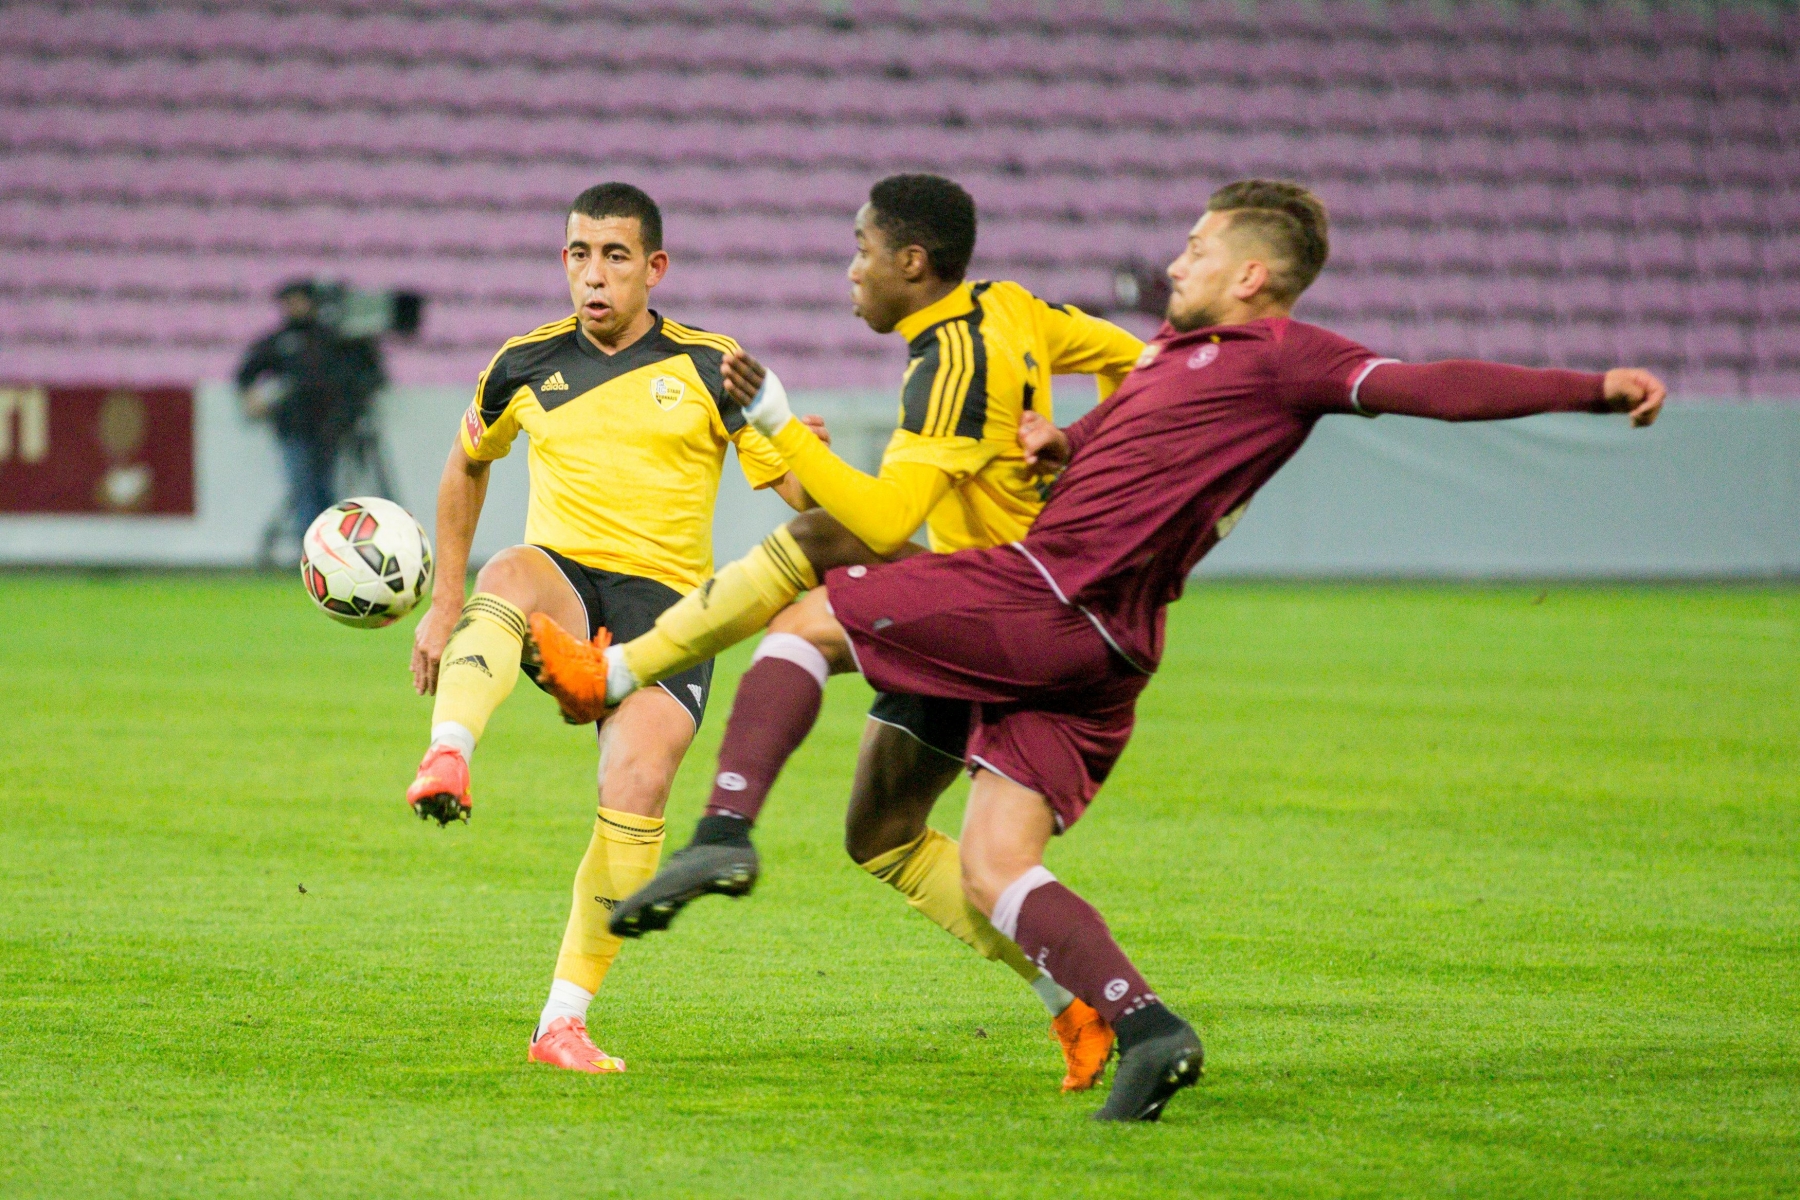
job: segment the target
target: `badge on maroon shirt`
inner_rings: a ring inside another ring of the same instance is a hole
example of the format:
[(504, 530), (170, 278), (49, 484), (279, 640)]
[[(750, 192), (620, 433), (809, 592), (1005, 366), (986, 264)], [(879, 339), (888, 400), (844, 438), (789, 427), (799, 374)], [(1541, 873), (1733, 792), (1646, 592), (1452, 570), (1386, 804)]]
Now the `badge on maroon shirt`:
[(1196, 370), (1204, 368), (1216, 361), (1220, 353), (1220, 348), (1217, 342), (1209, 342), (1197, 348), (1188, 358), (1187, 363), (1188, 368)]

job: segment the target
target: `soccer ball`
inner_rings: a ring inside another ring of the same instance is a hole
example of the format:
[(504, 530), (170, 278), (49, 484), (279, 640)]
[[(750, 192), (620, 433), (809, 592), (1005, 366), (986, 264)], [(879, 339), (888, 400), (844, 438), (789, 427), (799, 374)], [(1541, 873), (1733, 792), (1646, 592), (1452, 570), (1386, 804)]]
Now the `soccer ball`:
[(433, 570), (432, 550), (425, 532), (413, 516), (395, 502), (376, 497), (355, 497), (343, 500), (322, 512), (307, 530), (302, 542), (301, 576), (309, 596), (330, 618), (358, 628), (378, 628), (398, 620), (414, 607), (430, 584)]

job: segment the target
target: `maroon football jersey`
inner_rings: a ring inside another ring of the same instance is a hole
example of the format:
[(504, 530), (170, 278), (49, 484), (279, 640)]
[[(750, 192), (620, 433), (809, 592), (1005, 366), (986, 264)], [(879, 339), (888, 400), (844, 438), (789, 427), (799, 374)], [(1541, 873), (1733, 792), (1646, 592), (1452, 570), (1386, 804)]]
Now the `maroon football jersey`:
[(1566, 371), (1542, 371), (1473, 362), (1402, 366), (1330, 331), (1286, 317), (1179, 333), (1165, 323), (1115, 397), (1068, 429), (1073, 457), (1021, 547), (1064, 601), (1084, 608), (1116, 649), (1142, 671), (1153, 670), (1161, 657), (1164, 607), (1178, 597), (1194, 566), (1230, 529), (1254, 493), (1299, 449), (1319, 417), (1329, 413), (1389, 411), (1454, 420), (1508, 418), (1543, 411), (1604, 409), (1600, 376)]

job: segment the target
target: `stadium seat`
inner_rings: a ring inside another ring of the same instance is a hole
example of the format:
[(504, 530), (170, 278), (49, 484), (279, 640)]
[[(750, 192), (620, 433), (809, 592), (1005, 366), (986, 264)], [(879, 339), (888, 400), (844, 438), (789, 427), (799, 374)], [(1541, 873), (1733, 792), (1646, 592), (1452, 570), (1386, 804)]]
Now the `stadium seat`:
[[(1391, 3), (1038, 0), (856, 0), (831, 12), (813, 0), (687, 0), (648, 11), (616, 1), (519, 9), (485, 0), (448, 10), (364, 0), (321, 11), (283, 7), (73, 9), (27, 0), (0, 22), (0, 301), (0, 349), (12, 364), (49, 362), (48, 346), (89, 345), (92, 369), (127, 379), (174, 368), (225, 371), (272, 285), (287, 275), (336, 272), (374, 286), (410, 282), (433, 296), (422, 341), (395, 351), (396, 378), (466, 382), (488, 345), (555, 307), (561, 282), (547, 261), (561, 204), (587, 183), (613, 175), (641, 181), (664, 200), (675, 262), (666, 302), (733, 317), (798, 357), (800, 378), (873, 380), (890, 367), (842, 307), (849, 217), (874, 179), (894, 169), (942, 169), (967, 183), (983, 210), (978, 269), (1099, 306), (1121, 262), (1166, 263), (1212, 187), (1247, 172), (1295, 176), (1315, 186), (1334, 212), (1333, 261), (1313, 306), (1418, 349), (1485, 344), (1547, 359), (1648, 345), (1688, 378), (1764, 394), (1795, 374), (1774, 356), (1800, 321), (1800, 188), (1795, 23), (1728, 8)], [(115, 280), (92, 268), (95, 239), (127, 255)], [(127, 337), (115, 314), (167, 313)]]

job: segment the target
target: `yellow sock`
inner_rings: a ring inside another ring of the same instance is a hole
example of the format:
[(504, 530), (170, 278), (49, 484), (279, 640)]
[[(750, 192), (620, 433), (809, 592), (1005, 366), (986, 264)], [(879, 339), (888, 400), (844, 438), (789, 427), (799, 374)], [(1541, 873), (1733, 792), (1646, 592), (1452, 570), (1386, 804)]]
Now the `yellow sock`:
[(1002, 961), (1028, 983), (1037, 979), (1041, 972), (1012, 941), (994, 927), (988, 919), (968, 902), (962, 888), (958, 843), (940, 832), (929, 828), (915, 840), (861, 863), (862, 868), (902, 893), (912, 907), (990, 960)]
[(491, 593), (477, 593), (468, 600), (442, 655), (432, 721), (434, 730), (449, 721), (466, 729), (478, 740), (492, 714), (511, 692), (517, 681), (527, 627), (524, 611)]
[(653, 630), (623, 645), (624, 662), (639, 684), (649, 684), (705, 662), (727, 648), (755, 634), (803, 591), (817, 586), (816, 574), (797, 543), (784, 525), (743, 558), (724, 567), (710, 579), (660, 615)]
[(656, 873), (664, 838), (664, 820), (600, 808), (589, 847), (575, 877), (572, 907), (555, 970), (555, 978), (570, 981), (589, 993), (597, 992), (623, 941), (607, 932), (613, 905), (645, 885)]

